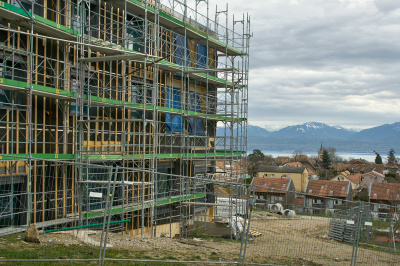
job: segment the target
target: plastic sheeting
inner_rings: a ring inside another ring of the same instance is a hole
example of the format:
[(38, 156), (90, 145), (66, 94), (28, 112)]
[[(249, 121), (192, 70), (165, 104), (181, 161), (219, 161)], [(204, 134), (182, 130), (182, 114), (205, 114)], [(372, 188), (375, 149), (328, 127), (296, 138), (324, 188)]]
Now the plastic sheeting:
[[(175, 58), (176, 64), (178, 64), (184, 66), (189, 66), (190, 64), (190, 56), (189, 41), (184, 37), (180, 35), (176, 34), (176, 47)], [(185, 57), (185, 53), (186, 51), (186, 55)], [(186, 61), (185, 59), (186, 57)]]
[[(168, 114), (166, 116), (166, 133), (170, 133), (177, 134), (182, 133), (182, 119), (180, 115), (176, 115)], [(167, 86), (167, 100), (166, 107), (177, 109), (181, 110), (181, 106), (180, 93), (177, 88), (171, 88)]]
[[(189, 118), (189, 124), (188, 131), (189, 135), (203, 136), (205, 135), (204, 124), (202, 119), (194, 118)], [(201, 106), (200, 95), (196, 94), (192, 91), (190, 94), (190, 111), (199, 112), (201, 112)]]
[[(240, 239), (244, 229), (244, 220), (242, 217), (233, 215), (234, 216), (224, 219), (225, 222), (228, 222), (229, 225), (232, 229), (234, 235), (236, 239)], [(247, 220), (246, 223), (247, 225)]]

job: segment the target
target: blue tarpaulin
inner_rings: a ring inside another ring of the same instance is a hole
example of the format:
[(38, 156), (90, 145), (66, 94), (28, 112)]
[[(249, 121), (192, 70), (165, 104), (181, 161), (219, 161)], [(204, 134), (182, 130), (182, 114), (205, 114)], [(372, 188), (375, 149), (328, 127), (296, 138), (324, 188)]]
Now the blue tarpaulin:
[[(189, 135), (203, 136), (205, 135), (204, 124), (202, 119), (194, 118), (189, 118), (189, 128), (188, 126)], [(199, 112), (201, 112), (201, 106), (200, 95), (196, 94), (192, 91), (190, 94), (190, 111)]]
[[(189, 66), (190, 64), (190, 56), (189, 41), (182, 36), (178, 34), (176, 34), (176, 47), (175, 58), (176, 64), (178, 64), (182, 66)], [(186, 52), (186, 61), (185, 58), (185, 50)]]
[[(181, 117), (182, 116), (178, 115), (167, 114), (166, 117), (166, 132), (168, 133), (172, 133), (176, 134), (178, 133), (182, 133)], [(167, 99), (166, 107), (177, 109), (181, 109), (180, 93), (179, 92), (177, 88), (171, 88), (167, 86), (167, 95), (166, 99)]]

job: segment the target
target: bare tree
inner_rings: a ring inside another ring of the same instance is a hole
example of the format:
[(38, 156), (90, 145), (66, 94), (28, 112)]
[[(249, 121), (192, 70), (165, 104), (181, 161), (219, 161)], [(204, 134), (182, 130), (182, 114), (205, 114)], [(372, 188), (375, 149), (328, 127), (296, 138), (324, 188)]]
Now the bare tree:
[(292, 154), (292, 156), (294, 160), (294, 161), (298, 161), (303, 155), (303, 154), (301, 150), (294, 150)]

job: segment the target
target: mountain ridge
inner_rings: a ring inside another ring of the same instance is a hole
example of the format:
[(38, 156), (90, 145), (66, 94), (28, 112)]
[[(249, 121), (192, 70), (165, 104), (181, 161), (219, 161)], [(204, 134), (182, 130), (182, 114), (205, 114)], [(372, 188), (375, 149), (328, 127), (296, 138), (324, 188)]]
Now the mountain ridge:
[[(349, 143), (353, 142), (390, 144), (395, 143), (400, 143), (400, 121), (392, 124), (386, 124), (362, 130), (358, 132), (352, 129), (348, 129), (338, 125), (332, 126), (318, 122), (307, 122), (302, 124), (296, 125), (288, 126), (276, 131), (269, 131), (261, 127), (253, 125), (248, 125), (247, 136), (252, 138), (247, 139), (250, 145), (260, 137), (267, 139), (278, 139), (307, 140), (307, 142), (313, 139), (319, 142), (323, 140), (341, 140)], [(217, 127), (217, 135), (222, 136), (223, 129)]]

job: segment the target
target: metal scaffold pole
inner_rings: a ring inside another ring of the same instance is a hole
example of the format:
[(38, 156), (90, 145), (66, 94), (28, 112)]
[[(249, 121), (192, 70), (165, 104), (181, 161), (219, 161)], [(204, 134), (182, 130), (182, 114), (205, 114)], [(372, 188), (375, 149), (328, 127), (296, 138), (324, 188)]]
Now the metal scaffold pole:
[[(35, 222), (40, 230), (95, 227), (108, 211), (104, 226), (109, 219), (110, 229), (126, 234), (157, 237), (168, 232), (171, 238), (179, 234), (186, 236), (192, 234), (195, 227), (207, 230), (210, 222), (229, 218), (241, 212), (240, 207), (232, 204), (244, 194), (238, 180), (246, 176), (242, 152), (246, 149), (247, 102), (248, 49), (245, 34), (228, 28), (228, 8), (210, 15), (210, 0), (186, 1), (140, 1), (94, 1), (88, 0), (60, 1), (4, 1), (0, 3), (0, 30), (4, 38), (0, 42), (0, 95), (1, 183), (7, 192), (0, 195), (1, 200), (10, 207), (0, 211), (9, 232), (22, 232), (27, 226)], [(112, 201), (105, 201), (104, 194), (110, 194), (111, 187), (115, 187)], [(120, 168), (110, 180), (108, 168)], [(104, 253), (100, 252), (99, 259), (104, 261)], [(223, 134), (216, 131), (222, 124)]]

